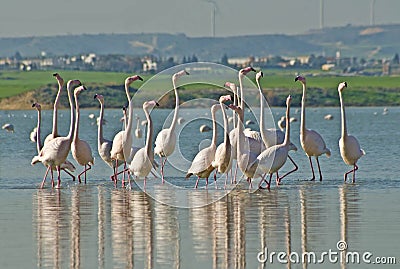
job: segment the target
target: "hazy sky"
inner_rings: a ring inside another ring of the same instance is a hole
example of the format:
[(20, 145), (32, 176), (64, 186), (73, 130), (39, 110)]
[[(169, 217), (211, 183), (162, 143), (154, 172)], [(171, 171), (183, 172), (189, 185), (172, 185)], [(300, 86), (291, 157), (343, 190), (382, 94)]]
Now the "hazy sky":
[[(248, 34), (301, 33), (311, 29), (319, 28), (320, 20), (320, 0), (147, 0), (143, 1), (129, 0), (39, 0), (32, 1), (23, 0), (2, 0), (2, 13), (0, 17), (0, 37), (31, 36), (76, 34), (119, 33), (184, 33), (189, 36), (211, 36), (211, 19), (212, 1), (216, 1), (218, 8), (216, 15), (216, 36), (227, 36)], [(372, 0), (324, 0), (325, 19), (324, 26), (365, 25), (370, 24), (370, 4)], [(400, 23), (400, 0), (375, 0), (375, 24)]]

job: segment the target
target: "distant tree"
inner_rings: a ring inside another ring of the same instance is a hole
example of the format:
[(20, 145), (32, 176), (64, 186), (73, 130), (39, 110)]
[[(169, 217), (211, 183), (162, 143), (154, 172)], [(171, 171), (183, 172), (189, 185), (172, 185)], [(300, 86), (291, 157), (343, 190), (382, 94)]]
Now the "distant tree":
[(187, 61), (186, 56), (183, 56), (182, 64), (183, 62), (183, 64), (187, 63)]
[(22, 60), (22, 56), (19, 51), (17, 51), (14, 56), (14, 58), (18, 61)]
[(191, 58), (191, 62), (198, 62), (198, 59), (194, 53), (193, 56)]
[(392, 63), (395, 64), (399, 64), (400, 62), (399, 56), (397, 52), (392, 60)]

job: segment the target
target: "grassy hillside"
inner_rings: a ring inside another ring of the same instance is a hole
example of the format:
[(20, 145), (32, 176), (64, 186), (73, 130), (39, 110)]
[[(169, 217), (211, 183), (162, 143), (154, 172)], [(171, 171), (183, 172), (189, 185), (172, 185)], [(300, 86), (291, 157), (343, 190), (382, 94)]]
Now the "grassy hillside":
[[(368, 77), (313, 76), (309, 74), (304, 74), (307, 79), (308, 90), (307, 103), (313, 106), (330, 106), (338, 104), (338, 97), (336, 88), (339, 82), (347, 80), (349, 87), (345, 94), (347, 105), (367, 106), (378, 105), (384, 106), (395, 105), (400, 105), (400, 77)], [(31, 72), (1, 72), (0, 77), (0, 109), (28, 109), (33, 102), (40, 102), (44, 108), (51, 108), (57, 91), (57, 84), (51, 73), (38, 71)], [(131, 74), (100, 72), (87, 72), (59, 71), (65, 80), (78, 78), (90, 89), (81, 95), (80, 102), (82, 107), (97, 107), (98, 103), (93, 98), (94, 93), (104, 94), (107, 108), (113, 107), (118, 108), (127, 103), (123, 84), (126, 77)], [(295, 75), (290, 72), (278, 73), (273, 70), (267, 70), (262, 85), (266, 98), (271, 106), (284, 106), (286, 96), (291, 93), (294, 99), (293, 103), (294, 107), (300, 103), (301, 93), (301, 84), (294, 81)], [(135, 105), (139, 106), (142, 101), (156, 98), (161, 102), (163, 107), (173, 107), (175, 101), (173, 92), (167, 93), (171, 88), (171, 82), (170, 77), (160, 77), (156, 80), (151, 80), (150, 85), (143, 84), (152, 77), (144, 76), (145, 82), (134, 82), (132, 92), (136, 92), (138, 88), (144, 89), (135, 96)], [(227, 93), (223, 88), (201, 84), (187, 85), (180, 88), (180, 98), (182, 102), (204, 97), (218, 99), (219, 95)], [(61, 106), (68, 107), (67, 95), (63, 93), (61, 101)], [(248, 94), (245, 99), (256, 102), (257, 96)], [(164, 97), (159, 99), (165, 93)]]

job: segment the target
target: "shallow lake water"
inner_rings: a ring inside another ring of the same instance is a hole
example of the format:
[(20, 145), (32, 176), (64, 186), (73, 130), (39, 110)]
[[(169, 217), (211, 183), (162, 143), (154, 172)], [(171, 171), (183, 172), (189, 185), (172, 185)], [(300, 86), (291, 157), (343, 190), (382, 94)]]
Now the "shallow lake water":
[[(222, 189), (224, 177), (218, 177), (217, 190), (212, 182), (205, 190), (205, 180), (200, 180), (199, 189), (194, 190), (195, 176), (185, 181), (184, 176), (191, 160), (201, 146), (207, 145), (213, 132), (199, 133), (199, 126), (210, 121), (199, 117), (209, 117), (209, 109), (182, 109), (180, 114), (187, 121), (178, 128), (179, 154), (172, 156), (166, 167), (166, 184), (161, 184), (160, 178), (149, 177), (145, 193), (142, 189), (143, 179), (132, 184), (132, 189), (115, 188), (109, 177), (112, 171), (97, 154), (97, 127), (94, 120), (88, 117), (93, 113), (98, 117), (98, 110), (82, 110), (80, 137), (90, 143), (96, 163), (88, 173), (87, 185), (74, 183), (66, 174), (62, 174), (62, 189), (51, 189), (49, 178), (43, 190), (38, 189), (46, 169), (41, 165), (31, 166), (30, 162), (37, 149), (28, 137), (36, 122), (36, 111), (0, 111), (0, 124), (13, 123), (16, 131), (10, 134), (0, 129), (0, 227), (1, 231), (0, 250), (0, 268), (243, 268), (381, 268), (398, 268), (398, 265), (377, 265), (377, 257), (389, 264), (393, 256), (399, 264), (400, 181), (397, 156), (400, 150), (399, 133), (400, 108), (390, 107), (384, 116), (382, 107), (362, 108), (347, 108), (348, 130), (357, 137), (367, 154), (360, 159), (356, 184), (343, 182), (343, 173), (350, 169), (340, 158), (338, 144), (340, 133), (340, 110), (336, 108), (307, 108), (307, 126), (320, 132), (333, 155), (329, 158), (321, 155), (320, 160), (324, 181), (310, 182), (311, 173), (308, 161), (299, 144), (299, 121), (292, 123), (291, 140), (300, 150), (290, 153), (300, 169), (286, 178), (279, 187), (272, 185), (271, 191), (249, 189), (244, 179), (236, 187), (229, 184), (227, 190)], [(121, 128), (121, 110), (106, 110), (105, 138), (111, 139)], [(159, 109), (152, 112), (156, 134), (172, 110)], [(69, 112), (64, 110), (59, 113), (59, 133), (67, 134), (69, 126)], [(50, 132), (52, 111), (43, 111), (42, 139)], [(341, 262), (339, 258), (358, 252), (360, 261)], [(315, 253), (317, 258), (306, 263), (300, 262), (304, 253)], [(284, 112), (284, 108), (273, 108), (274, 117), (277, 121)], [(333, 114), (333, 120), (323, 120), (325, 114)], [(143, 145), (144, 140), (134, 138), (135, 145)], [(287, 171), (293, 167), (288, 162), (282, 169)], [(138, 109), (134, 111), (144, 120), (144, 114)], [(294, 107), (292, 116), (301, 119)], [(222, 141), (221, 128), (218, 141)], [(77, 165), (77, 173), (83, 170)], [(69, 160), (76, 164), (70, 155)], [(323, 264), (318, 263), (323, 258)]]

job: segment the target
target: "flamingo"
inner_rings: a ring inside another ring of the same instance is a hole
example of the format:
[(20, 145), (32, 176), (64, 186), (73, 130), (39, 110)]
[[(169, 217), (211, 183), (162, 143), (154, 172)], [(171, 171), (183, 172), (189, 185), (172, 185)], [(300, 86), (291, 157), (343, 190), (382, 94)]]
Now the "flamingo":
[[(266, 173), (270, 174), (270, 178), (266, 188), (270, 189), (271, 179), (273, 174), (276, 173), (277, 178), (275, 179), (278, 185), (280, 181), (278, 174), (279, 169), (284, 165), (286, 161), (289, 156), (288, 153), (290, 149), (290, 122), (289, 118), (290, 112), (291, 97), (290, 94), (287, 98), (286, 103), (287, 107), (286, 112), (286, 128), (285, 137), (283, 143), (274, 145), (269, 147), (260, 154), (255, 162), (257, 165), (257, 169), (259, 169), (263, 174)], [(261, 185), (264, 180), (261, 180), (259, 186), (261, 189)]]
[(134, 156), (129, 166), (130, 167), (125, 170), (129, 170), (129, 174), (128, 178), (129, 182), (129, 186), (131, 186), (130, 179), (130, 172), (138, 179), (140, 177), (144, 177), (144, 190), (146, 187), (146, 180), (153, 166), (154, 159), (154, 155), (152, 147), (153, 127), (153, 122), (151, 118), (149, 113), (149, 109), (151, 109), (155, 106), (160, 106), (156, 101), (152, 100), (153, 101), (148, 101), (143, 103), (143, 109), (148, 123), (147, 128), (147, 135), (146, 142), (144, 147), (140, 148)]
[(244, 126), (243, 122), (244, 116), (244, 111), (240, 106), (236, 106), (232, 104), (228, 107), (232, 109), (237, 113), (239, 119), (238, 124), (236, 128), (237, 145), (237, 164), (239, 168), (246, 177), (249, 184), (249, 188), (253, 187), (252, 186), (252, 178), (262, 177), (262, 174), (257, 173), (257, 165), (256, 161), (258, 154), (250, 150), (250, 145), (249, 147), (248, 138), (244, 134)]
[[(267, 148), (284, 143), (285, 133), (278, 129), (272, 128), (266, 129), (264, 125), (264, 97), (260, 83), (260, 80), (263, 76), (263, 72), (259, 71), (256, 75), (256, 84), (257, 82), (260, 98), (260, 135), (265, 146)], [(297, 165), (292, 158), (288, 155), (289, 160), (293, 163), (294, 167), (291, 171), (288, 172), (283, 176), (279, 178), (279, 181), (288, 175), (298, 170), (298, 166)], [(289, 141), (289, 149), (292, 150), (297, 151), (297, 147)]]
[[(176, 143), (176, 136), (175, 129), (178, 117), (179, 109), (179, 97), (178, 92), (176, 86), (176, 80), (184, 75), (189, 75), (188, 71), (182, 70), (172, 75), (172, 82), (176, 100), (174, 114), (172, 122), (170, 127), (165, 129), (161, 130), (158, 134), (155, 141), (155, 146), (154, 150), (155, 154), (159, 155), (161, 159), (161, 171), (162, 183), (164, 183), (164, 167), (168, 157), (174, 152)], [(165, 160), (162, 158), (165, 157)]]
[(142, 138), (142, 131), (140, 127), (140, 117), (137, 116), (136, 118), (137, 122), (137, 125), (135, 130), (135, 134), (136, 138)]
[[(99, 94), (95, 94), (93, 98), (98, 100), (100, 104), (100, 114), (99, 118), (100, 118), (98, 126), (98, 152), (100, 156), (105, 163), (112, 168), (114, 172), (113, 174), (115, 174), (116, 165), (116, 161), (111, 158), (112, 141), (108, 140), (103, 137), (103, 124), (102, 124), (104, 116), (104, 98), (103, 96)], [(111, 179), (113, 179), (112, 176)]]
[(44, 144), (48, 143), (48, 142), (54, 138), (59, 136), (58, 131), (58, 126), (57, 122), (58, 116), (58, 109), (59, 101), (62, 89), (63, 89), (64, 81), (62, 77), (57, 73), (54, 73), (53, 75), (56, 79), (58, 83), (58, 91), (54, 102), (53, 115), (53, 122), (52, 133), (49, 134), (45, 139)]
[[(130, 162), (129, 156), (131, 155), (132, 139), (132, 134), (131, 136), (132, 131), (133, 111), (133, 103), (131, 100), (129, 93), (129, 87), (134, 81), (138, 80), (143, 81), (142, 77), (136, 75), (126, 78), (125, 83), (125, 90), (129, 105), (129, 117), (125, 129), (117, 133), (114, 137), (111, 152), (111, 158), (116, 161), (116, 167), (118, 167), (118, 161), (124, 161), (124, 171), (126, 167), (126, 162)], [(113, 177), (115, 185), (117, 180), (117, 170), (116, 168)], [(124, 179), (123, 182), (124, 185)]]
[(80, 113), (78, 99), (79, 94), (87, 88), (83, 87), (80, 87), (75, 89), (74, 93), (76, 110), (76, 118), (74, 134), (74, 138), (72, 142), (71, 149), (72, 155), (75, 160), (82, 166), (84, 166), (84, 170), (78, 175), (79, 183), (81, 183), (81, 175), (84, 174), (85, 178), (85, 185), (86, 183), (86, 172), (91, 169), (91, 166), (94, 165), (94, 160), (90, 146), (87, 142), (79, 138), (79, 129)]
[(2, 129), (8, 131), (6, 132), (10, 132), (14, 133), (14, 125), (9, 123), (7, 123), (3, 125), (2, 128)]
[(224, 187), (226, 188), (226, 184), (228, 177), (228, 173), (230, 169), (231, 171), (232, 165), (232, 148), (230, 143), (229, 134), (229, 128), (227, 116), (225, 111), (224, 102), (232, 99), (230, 95), (225, 96), (221, 96), (219, 100), (220, 105), (223, 116), (224, 126), (224, 141), (220, 144), (218, 146), (215, 153), (214, 160), (212, 161), (212, 165), (215, 169), (214, 179), (216, 182), (216, 173), (218, 172), (222, 174), (226, 172), (226, 178)]
[(341, 108), (341, 137), (339, 141), (339, 145), (341, 156), (344, 162), (349, 165), (353, 166), (354, 168), (344, 174), (344, 181), (347, 182), (347, 175), (352, 172), (353, 174), (352, 182), (355, 183), (355, 171), (359, 169), (356, 163), (360, 157), (361, 158), (365, 153), (364, 150), (360, 148), (360, 145), (356, 137), (352, 136), (347, 133), (347, 128), (345, 112), (344, 104), (342, 96), (342, 92), (347, 86), (347, 82), (343, 82), (339, 84), (338, 89)]
[[(41, 184), (40, 188), (43, 188), (46, 179), (46, 175), (53, 166), (57, 168), (58, 178), (57, 187), (60, 188), (61, 181), (60, 172), (61, 166), (65, 161), (71, 149), (71, 144), (73, 139), (75, 128), (75, 112), (73, 99), (71, 93), (72, 88), (76, 87), (81, 84), (79, 80), (70, 80), (67, 84), (67, 90), (71, 112), (71, 120), (69, 134), (65, 137), (57, 137), (53, 139), (48, 143), (44, 145), (40, 152), (38, 157), (38, 161), (42, 162), (47, 168), (45, 176)], [(78, 89), (81, 88), (82, 91), (85, 86), (79, 86)]]
[(194, 158), (185, 178), (187, 179), (194, 174), (198, 177), (196, 181), (195, 188), (198, 188), (198, 183), (200, 178), (206, 178), (206, 189), (208, 185), (208, 178), (211, 173), (215, 168), (212, 164), (216, 153), (217, 133), (217, 125), (215, 117), (216, 111), (221, 107), (217, 104), (214, 104), (211, 108), (212, 119), (213, 123), (213, 132), (211, 145), (199, 151)]
[[(31, 105), (38, 111), (38, 116), (37, 127), (35, 127), (36, 133), (36, 140), (37, 150), (38, 156), (43, 147), (41, 141), (40, 137), (41, 127), (41, 106), (39, 103), (35, 103)], [(75, 176), (68, 171), (75, 172), (76, 168), (72, 163), (67, 160), (61, 165), (61, 169), (71, 176), (73, 180), (75, 180)], [(36, 156), (32, 159), (31, 165), (33, 165), (40, 161), (37, 159), (40, 157)], [(54, 180), (52, 171), (56, 170), (56, 167), (52, 166), (51, 172), (52, 186), (54, 186)]]
[(307, 129), (305, 126), (305, 109), (306, 87), (306, 79), (301, 76), (297, 76), (294, 80), (302, 83), (303, 91), (302, 99), (301, 104), (301, 116), (300, 133), (300, 137), (301, 145), (307, 156), (308, 156), (313, 176), (311, 179), (312, 181), (315, 180), (314, 168), (312, 162), (311, 157), (314, 156), (317, 162), (320, 177), (320, 181), (322, 181), (322, 175), (321, 171), (318, 157), (323, 154), (326, 154), (329, 158), (331, 154), (330, 149), (326, 147), (326, 145), (321, 135), (317, 132), (313, 130)]

